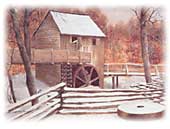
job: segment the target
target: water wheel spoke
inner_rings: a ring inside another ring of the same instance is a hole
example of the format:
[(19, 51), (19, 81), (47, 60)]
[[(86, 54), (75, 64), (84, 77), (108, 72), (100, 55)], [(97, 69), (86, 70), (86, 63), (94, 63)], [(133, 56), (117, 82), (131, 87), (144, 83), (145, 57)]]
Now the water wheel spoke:
[(87, 72), (84, 67), (82, 67), (82, 71), (85, 78), (87, 81)]
[(73, 87), (77, 88), (82, 87), (80, 88), (84, 87), (87, 87), (89, 85), (99, 86), (99, 77), (97, 71), (94, 66), (93, 66), (89, 64), (84, 64), (86, 65), (79, 66), (74, 73), (73, 80)]
[(78, 76), (76, 76), (77, 79), (84, 83), (85, 83), (87, 82)]
[(83, 84), (85, 85), (79, 86), (82, 88), (87, 86), (87, 84)]
[(90, 84), (98, 80), (100, 78), (98, 77), (95, 78), (90, 81)]
[(93, 66), (90, 71), (89, 77), (90, 76), (91, 77), (94, 69)]

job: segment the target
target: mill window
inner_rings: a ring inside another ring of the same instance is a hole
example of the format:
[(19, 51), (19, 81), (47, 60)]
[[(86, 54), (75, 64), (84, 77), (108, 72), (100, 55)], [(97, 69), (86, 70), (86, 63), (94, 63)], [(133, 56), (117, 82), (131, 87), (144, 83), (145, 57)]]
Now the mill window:
[(96, 43), (96, 39), (92, 39), (92, 43), (95, 47)]
[(71, 40), (71, 46), (72, 50), (79, 50), (80, 48), (80, 43), (78, 37), (73, 36)]

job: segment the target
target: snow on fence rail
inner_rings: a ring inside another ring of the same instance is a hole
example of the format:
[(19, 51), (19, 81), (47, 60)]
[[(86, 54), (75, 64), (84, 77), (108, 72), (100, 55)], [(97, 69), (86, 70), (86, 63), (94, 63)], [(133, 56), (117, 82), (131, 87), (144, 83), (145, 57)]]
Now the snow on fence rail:
[[(19, 108), (25, 104), (38, 97), (40, 97), (44, 95), (49, 95), (48, 98), (27, 109), (25, 111), (15, 115), (12, 119), (24, 118), (29, 119), (35, 118), (40, 119), (42, 119), (55, 113), (56, 114), (104, 114), (117, 113), (117, 106), (123, 103), (131, 101), (142, 100), (148, 100), (153, 101), (158, 103), (162, 103), (164, 94), (164, 88), (162, 87), (162, 83), (158, 82), (153, 82), (153, 86), (152, 84), (140, 84), (134, 85), (132, 89), (99, 89), (93, 88), (89, 89), (85, 88), (71, 88), (65, 87), (65, 83), (61, 83), (56, 86), (49, 89), (31, 97), (27, 99), (17, 103), (8, 108), (8, 112), (11, 112)], [(141, 86), (146, 86), (142, 88), (138, 88)], [(52, 92), (54, 94), (48, 94)]]
[[(110, 74), (117, 75), (121, 74), (119, 75), (128, 75), (143, 76), (144, 74), (143, 68), (143, 64), (133, 63), (105, 63), (104, 66), (105, 75)], [(154, 75), (158, 75), (164, 71), (164, 65), (162, 64), (151, 64), (151, 74)]]
[[(131, 63), (105, 63), (104, 66), (104, 76), (106, 77), (110, 77), (111, 75), (112, 79), (112, 87), (114, 88), (118, 88), (119, 84), (119, 77), (122, 76), (143, 76), (145, 75), (144, 71), (143, 64)], [(164, 70), (164, 65), (162, 64), (151, 64), (151, 68), (150, 66), (151, 72), (151, 76), (157, 76), (161, 77), (165, 71)]]
[[(8, 114), (9, 113), (13, 113), (11, 112), (17, 113), (18, 110), (23, 110), (22, 107), (29, 103), (33, 100), (46, 96), (50, 96), (36, 104), (30, 107), (30, 105), (25, 111), (18, 114), (13, 117), (12, 119), (17, 119), (21, 117), (29, 114), (28, 118), (32, 118), (38, 115), (43, 113), (43, 117), (41, 115), (41, 118), (43, 118), (49, 115), (51, 113), (57, 109), (59, 109), (61, 105), (62, 98), (61, 94), (62, 96), (63, 89), (66, 84), (65, 83), (61, 83), (57, 85), (46, 90), (32, 96), (26, 99), (10, 105), (7, 109)], [(55, 109), (49, 111), (52, 107), (55, 107)], [(54, 99), (56, 99), (58, 100), (53, 102)], [(35, 111), (37, 110), (35, 109), (41, 109), (39, 110)], [(50, 104), (47, 103), (51, 102), (50, 103)], [(47, 111), (48, 110), (48, 112), (44, 112)], [(54, 94), (51, 94), (52, 93)]]

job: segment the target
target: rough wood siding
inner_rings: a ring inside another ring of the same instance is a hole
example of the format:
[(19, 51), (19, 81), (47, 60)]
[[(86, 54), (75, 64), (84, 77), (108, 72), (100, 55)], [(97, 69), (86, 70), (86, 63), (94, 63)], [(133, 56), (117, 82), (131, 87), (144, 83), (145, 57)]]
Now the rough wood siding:
[(44, 82), (50, 86), (53, 86), (61, 82), (61, 65), (59, 64), (36, 64), (36, 78)]
[(70, 40), (71, 36), (65, 35), (61, 35), (60, 38), (60, 48), (63, 49), (67, 49), (70, 43)]
[(51, 15), (49, 14), (40, 26), (38, 30), (35, 34), (32, 39), (31, 47), (34, 48), (38, 48), (42, 49), (51, 48), (58, 49), (60, 46), (60, 34), (57, 26), (54, 22)]
[(82, 37), (81, 40), (81, 51), (88, 52), (92, 52), (92, 38), (90, 37)]
[(104, 82), (104, 42), (103, 44), (102, 40), (98, 39), (96, 41), (96, 45), (92, 46), (92, 61), (91, 63), (95, 66), (97, 71), (99, 75), (100, 81), (99, 83), (101, 88), (103, 88)]

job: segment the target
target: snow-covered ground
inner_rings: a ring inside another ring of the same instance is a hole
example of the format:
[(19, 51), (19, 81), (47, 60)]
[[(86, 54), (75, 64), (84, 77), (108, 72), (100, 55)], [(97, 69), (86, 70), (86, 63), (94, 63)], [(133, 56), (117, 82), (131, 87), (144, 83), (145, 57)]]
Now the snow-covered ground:
[[(142, 76), (128, 76), (130, 77), (126, 76), (119, 76), (119, 84), (118, 88), (129, 88), (129, 86), (136, 83), (140, 83), (145, 82), (145, 78)], [(106, 88), (111, 89), (112, 87), (112, 77), (107, 77), (109, 78), (105, 78), (104, 81), (104, 88)]]
[[(12, 77), (13, 81), (15, 95), (18, 101), (26, 98), (29, 97), (29, 96), (25, 81), (25, 74), (19, 74)], [(79, 120), (82, 119), (94, 119), (98, 118), (103, 119), (107, 118), (110, 119), (111, 117), (112, 121), (114, 118), (115, 120), (120, 119), (116, 113), (112, 113), (110, 114), (106, 114), (100, 115), (102, 114), (96, 115), (98, 114), (92, 115), (87, 115), (89, 114), (83, 115), (69, 115), (55, 114), (48, 118), (51, 120), (54, 118), (58, 120), (58, 119), (62, 120), (63, 119), (69, 119), (70, 116), (72, 120), (74, 118)], [(117, 88), (129, 88), (129, 86), (136, 83), (140, 83), (145, 82), (145, 81), (144, 77), (130, 76), (132, 77), (119, 77), (119, 87)], [(41, 81), (35, 78), (35, 84), (38, 91), (44, 90), (48, 88), (49, 88), (49, 86)], [(85, 102), (91, 100), (89, 101), (93, 101), (94, 100), (91, 98), (87, 99), (87, 98), (78, 98), (68, 98), (64, 101), (74, 102), (76, 101), (80, 102), (83, 101)], [(110, 77), (104, 79), (104, 88), (109, 89), (113, 88), (112, 87), (112, 78)], [(94, 109), (88, 110), (93, 112), (95, 110), (95, 112), (100, 111), (104, 112), (105, 111), (113, 111), (113, 108), (109, 109), (105, 109), (107, 110), (99, 109), (98, 110)], [(98, 87), (88, 86), (89, 87), (85, 87), (85, 89), (98, 89)], [(118, 97), (110, 98), (104, 98), (104, 100), (109, 99), (122, 99), (119, 95)], [(69, 110), (65, 109), (60, 112), (61, 113), (65, 112), (63, 113), (71, 112), (71, 110)], [(84, 105), (87, 106), (100, 106), (100, 104), (91, 105), (89, 104)], [(118, 105), (123, 103), (125, 102), (115, 102), (113, 104)], [(150, 100), (138, 100), (141, 102), (152, 101)], [(80, 110), (75, 110), (78, 112), (84, 111), (84, 109)], [(25, 107), (21, 109), (23, 110), (23, 111), (29, 107)], [(106, 103), (104, 106), (110, 106), (110, 105)], [(35, 72), (33, 72), (34, 78), (35, 76)], [(95, 98), (95, 99), (94, 102), (95, 101), (99, 100)], [(103, 98), (98, 99), (101, 101)], [(9, 114), (10, 117), (10, 115), (12, 116), (14, 114)], [(70, 106), (65, 104), (64, 106)], [(141, 97), (143, 96), (139, 96), (137, 97)], [(134, 96), (130, 97), (133, 98), (133, 97)], [(82, 106), (80, 105), (79, 105), (80, 107)], [(29, 106), (31, 105), (26, 105)], [(74, 109), (73, 112), (75, 111)], [(87, 92), (86, 94), (88, 94)], [(100, 94), (102, 94), (101, 92)], [(67, 95), (66, 93), (65, 95)], [(124, 101), (126, 102), (128, 101)], [(73, 104), (72, 106), (74, 106)]]
[[(12, 77), (14, 88), (15, 95), (17, 100), (21, 100), (30, 96), (29, 95), (26, 85), (25, 80), (25, 74), (21, 73), (22, 74), (18, 74)], [(119, 77), (119, 88), (129, 88), (129, 86), (133, 84), (138, 83), (144, 82), (144, 77), (131, 76), (132, 77)], [(35, 84), (38, 91), (39, 91), (49, 88), (49, 86), (41, 81), (35, 78)], [(112, 78), (110, 77), (104, 79), (104, 88), (111, 89), (112, 87)], [(35, 76), (35, 72), (33, 72), (34, 78)]]
[[(13, 86), (16, 99), (18, 101), (26, 98), (29, 97), (28, 89), (27, 89), (25, 81), (26, 79), (25, 74), (22, 73), (12, 76)], [(35, 84), (38, 92), (40, 92), (40, 91), (48, 88), (48, 85), (39, 80), (35, 78)], [(33, 72), (33, 76), (35, 77), (35, 72)]]

